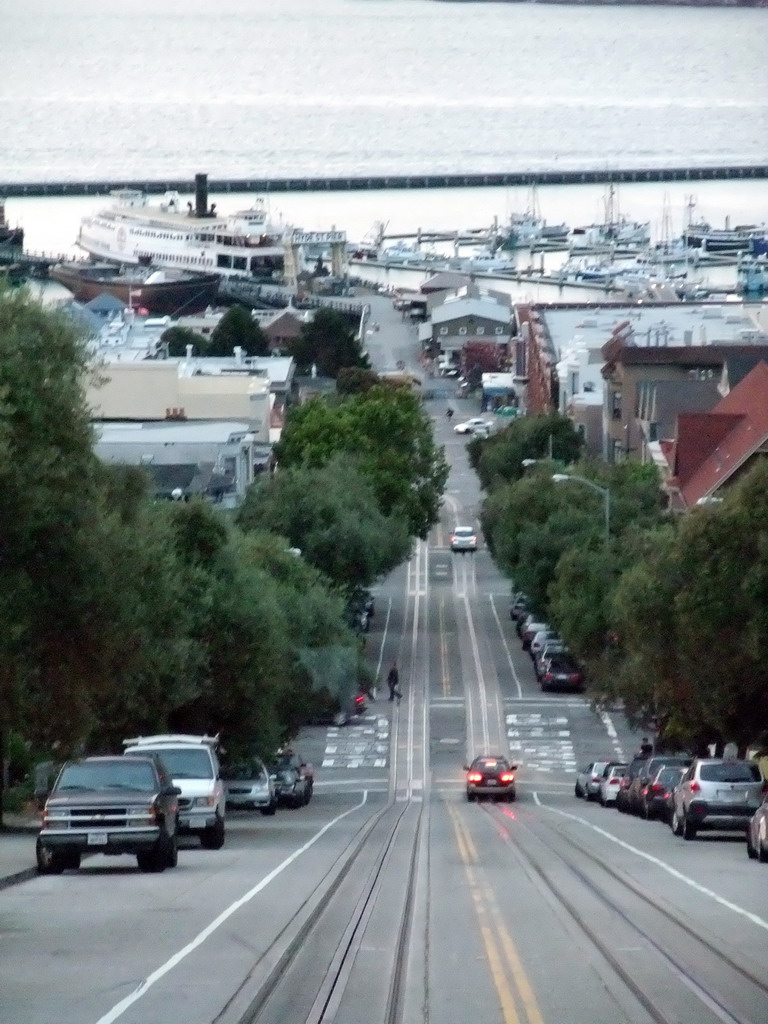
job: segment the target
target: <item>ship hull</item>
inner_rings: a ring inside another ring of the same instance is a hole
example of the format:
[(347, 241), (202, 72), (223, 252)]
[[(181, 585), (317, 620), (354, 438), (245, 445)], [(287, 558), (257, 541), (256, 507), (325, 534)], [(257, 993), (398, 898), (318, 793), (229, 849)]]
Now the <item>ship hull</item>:
[(158, 315), (180, 315), (201, 312), (215, 301), (219, 283), (218, 275), (202, 275), (183, 274), (161, 281), (147, 282), (146, 275), (116, 272), (111, 274), (108, 268), (56, 264), (51, 268), (50, 277), (63, 285), (72, 292), (77, 301), (88, 302), (106, 292), (135, 309), (141, 308)]

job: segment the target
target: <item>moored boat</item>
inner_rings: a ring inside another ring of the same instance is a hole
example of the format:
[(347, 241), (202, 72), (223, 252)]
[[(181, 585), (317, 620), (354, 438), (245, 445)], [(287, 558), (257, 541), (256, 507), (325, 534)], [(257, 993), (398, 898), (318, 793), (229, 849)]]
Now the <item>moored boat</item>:
[(76, 243), (95, 258), (123, 264), (137, 265), (146, 263), (159, 267), (230, 276), (244, 276), (267, 279), (282, 271), (285, 257), (284, 228), (268, 224), (265, 201), (257, 200), (252, 207), (225, 217), (217, 213), (215, 204), (208, 204), (207, 175), (197, 174), (195, 201), (184, 204), (177, 191), (167, 192), (159, 204), (151, 205), (144, 193), (135, 189), (119, 189), (112, 192), (112, 205), (82, 220)]
[(768, 225), (741, 225), (731, 228), (727, 218), (724, 229), (716, 229), (704, 220), (688, 224), (683, 234), (683, 241), (687, 246), (714, 253), (729, 253), (750, 252), (757, 255), (761, 246), (768, 245)]
[(22, 249), (24, 240), (24, 230), (20, 227), (11, 227), (6, 218), (5, 207), (5, 199), (0, 196), (0, 246), (10, 249)]
[(124, 267), (104, 262), (73, 261), (56, 263), (50, 270), (50, 277), (69, 289), (78, 301), (87, 302), (106, 292), (135, 309), (141, 308), (158, 315), (176, 315), (201, 312), (214, 302), (220, 280), (217, 274), (200, 274), (188, 271), (145, 267)]
[(619, 213), (617, 195), (615, 186), (610, 184), (604, 199), (604, 209), (605, 213), (603, 221), (572, 228), (569, 237), (569, 246), (571, 251), (598, 250), (606, 248), (614, 248), (618, 250), (646, 248), (650, 242), (650, 223), (631, 220)]

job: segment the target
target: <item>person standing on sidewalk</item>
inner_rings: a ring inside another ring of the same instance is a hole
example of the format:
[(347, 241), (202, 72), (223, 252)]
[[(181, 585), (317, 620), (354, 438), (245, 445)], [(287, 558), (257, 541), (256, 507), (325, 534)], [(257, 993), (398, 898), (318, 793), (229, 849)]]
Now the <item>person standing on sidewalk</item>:
[(399, 673), (396, 661), (393, 660), (390, 667), (387, 678), (387, 683), (389, 690), (389, 701), (392, 702), (396, 696), (398, 703), (403, 696), (399, 689)]

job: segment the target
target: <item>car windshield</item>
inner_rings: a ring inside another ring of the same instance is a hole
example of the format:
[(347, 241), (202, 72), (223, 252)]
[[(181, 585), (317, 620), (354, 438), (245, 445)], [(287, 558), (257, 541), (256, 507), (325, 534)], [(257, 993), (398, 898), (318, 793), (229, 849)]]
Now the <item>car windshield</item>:
[(98, 791), (106, 789), (125, 789), (146, 792), (155, 792), (157, 788), (156, 777), (150, 762), (131, 762), (127, 759), (121, 760), (86, 762), (68, 764), (63, 768), (55, 788), (56, 793), (68, 791)]
[(467, 537), (472, 536), (474, 532), (471, 527), (456, 527), (454, 532), (456, 536), (461, 537)]
[(161, 752), (163, 760), (174, 779), (208, 779), (213, 778), (214, 774), (210, 756), (206, 749), (194, 748), (162, 748)]
[(257, 779), (261, 779), (265, 773), (264, 767), (260, 761), (246, 761), (224, 766), (222, 769), (222, 779), (229, 781), (244, 781)]
[(682, 777), (683, 769), (679, 767), (667, 767), (661, 769), (656, 777), (656, 782), (661, 783), (677, 782)]
[(626, 771), (626, 766), (619, 767), (615, 766), (609, 769), (608, 777), (623, 777)]
[(731, 783), (746, 782), (760, 782), (762, 777), (758, 765), (744, 762), (727, 762), (715, 764), (702, 764), (700, 770), (700, 781)]

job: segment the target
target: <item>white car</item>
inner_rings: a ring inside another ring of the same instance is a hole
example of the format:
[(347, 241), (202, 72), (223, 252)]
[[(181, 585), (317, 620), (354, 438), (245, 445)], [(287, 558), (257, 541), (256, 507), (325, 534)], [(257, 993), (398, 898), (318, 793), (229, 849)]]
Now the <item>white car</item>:
[(174, 785), (181, 789), (177, 826), (179, 834), (189, 833), (198, 835), (203, 848), (217, 850), (225, 844), (225, 791), (216, 751), (218, 737), (178, 734), (164, 734), (123, 740), (124, 755), (158, 752), (172, 777)]
[(624, 764), (615, 764), (607, 766), (604, 770), (602, 778), (600, 782), (598, 800), (602, 806), (615, 805), (618, 791), (620, 786), (621, 780), (628, 766)]
[(463, 526), (456, 526), (453, 531), (450, 538), (450, 547), (452, 552), (476, 552), (477, 548), (477, 534), (473, 527)]
[(469, 434), (490, 432), (493, 424), (481, 417), (475, 417), (454, 426), (454, 431), (458, 434)]

